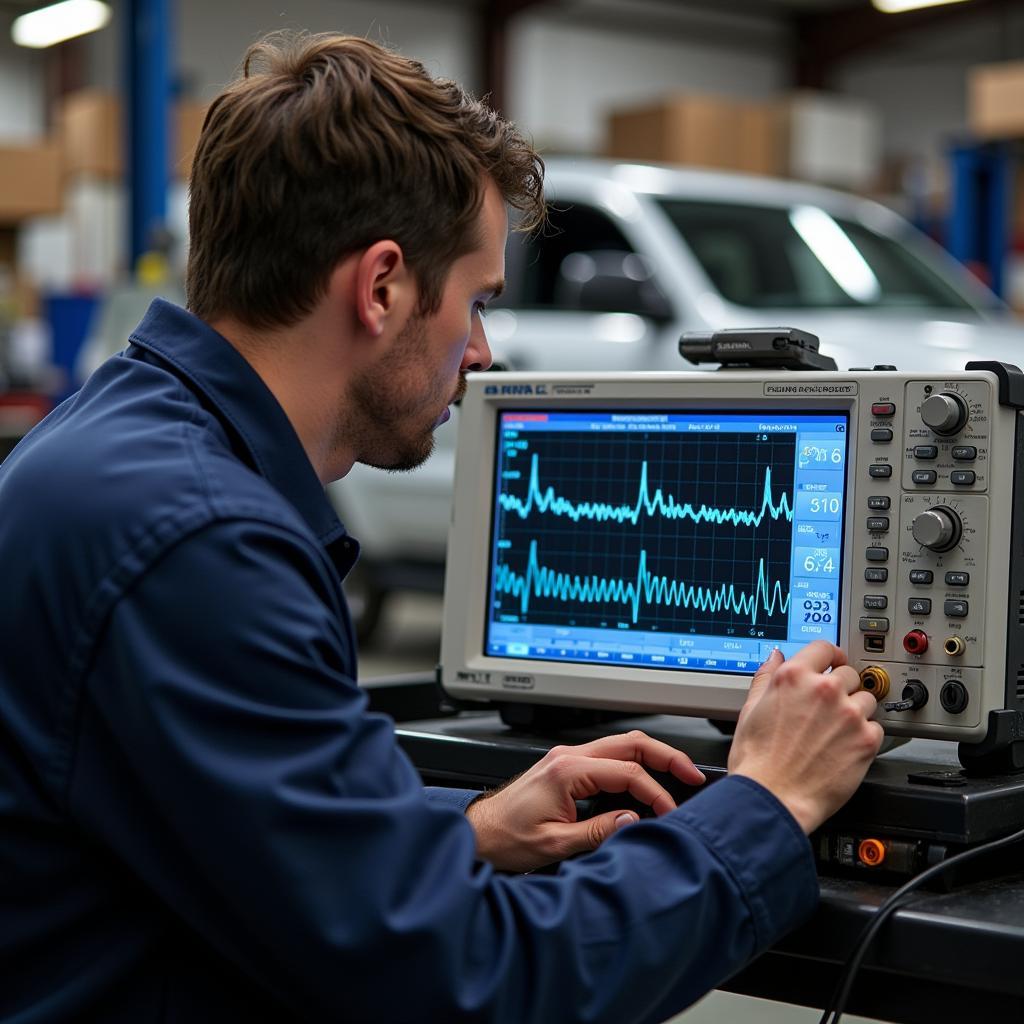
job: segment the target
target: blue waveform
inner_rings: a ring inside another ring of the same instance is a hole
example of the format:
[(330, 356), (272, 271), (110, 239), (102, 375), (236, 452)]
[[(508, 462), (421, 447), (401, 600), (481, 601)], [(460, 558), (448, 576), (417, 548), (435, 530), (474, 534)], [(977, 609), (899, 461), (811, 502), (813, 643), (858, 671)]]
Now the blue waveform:
[(738, 590), (735, 584), (721, 584), (716, 587), (702, 587), (653, 573), (647, 569), (647, 552), (640, 550), (635, 579), (631, 580), (602, 578), (596, 575), (585, 576), (558, 571), (539, 564), (536, 539), (530, 543), (526, 572), (520, 575), (506, 564), (498, 565), (495, 574), (496, 593), (517, 597), (522, 615), (528, 614), (530, 598), (551, 598), (565, 602), (598, 603), (616, 603), (631, 606), (632, 623), (637, 623), (641, 604), (688, 608), (714, 613), (726, 610), (736, 615), (749, 615), (752, 623), (756, 622), (759, 610), (763, 610), (766, 617), (788, 610), (790, 597), (778, 580), (769, 584), (763, 558), (759, 560), (757, 578), (753, 593)]
[(642, 461), (637, 498), (633, 504), (616, 505), (598, 501), (574, 502), (556, 494), (553, 486), (541, 489), (538, 454), (532, 454), (526, 501), (506, 492), (499, 495), (499, 503), (504, 512), (513, 512), (525, 520), (535, 508), (538, 513), (569, 517), (575, 522), (585, 519), (601, 522), (610, 521), (637, 524), (642, 513), (652, 517), (658, 513), (668, 519), (690, 519), (695, 523), (706, 522), (758, 527), (767, 514), (775, 521), (784, 516), (787, 521), (792, 521), (794, 514), (788, 495), (784, 492), (777, 503), (773, 501), (771, 467), (766, 467), (760, 508), (756, 511), (733, 508), (717, 508), (702, 504), (698, 509), (688, 502), (680, 504), (671, 494), (666, 496), (660, 486), (650, 493), (647, 460)]

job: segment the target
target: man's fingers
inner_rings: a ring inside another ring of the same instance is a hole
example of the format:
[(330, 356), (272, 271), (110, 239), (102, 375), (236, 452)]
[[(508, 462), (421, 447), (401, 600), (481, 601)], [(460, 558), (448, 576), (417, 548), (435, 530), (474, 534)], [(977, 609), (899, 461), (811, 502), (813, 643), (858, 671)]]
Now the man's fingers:
[(771, 676), (774, 672), (785, 660), (779, 648), (775, 647), (772, 651), (768, 658), (758, 669), (755, 673), (752, 680), (750, 690), (751, 693), (758, 691), (766, 685)]
[(565, 756), (558, 763), (558, 769), (567, 777), (570, 790), (574, 799), (592, 796), (599, 792), (614, 793), (627, 792), (640, 802), (652, 808), (659, 816), (675, 808), (675, 802), (668, 792), (647, 773), (637, 762), (593, 757)]
[(686, 754), (671, 745), (655, 739), (638, 730), (606, 737), (572, 748), (572, 754), (640, 763), (656, 771), (667, 772), (689, 785), (700, 785), (707, 779)]
[(815, 640), (798, 651), (789, 658), (788, 662), (798, 668), (808, 668), (818, 672), (823, 672), (827, 669), (847, 665), (847, 658), (843, 651), (828, 641), (822, 640)]

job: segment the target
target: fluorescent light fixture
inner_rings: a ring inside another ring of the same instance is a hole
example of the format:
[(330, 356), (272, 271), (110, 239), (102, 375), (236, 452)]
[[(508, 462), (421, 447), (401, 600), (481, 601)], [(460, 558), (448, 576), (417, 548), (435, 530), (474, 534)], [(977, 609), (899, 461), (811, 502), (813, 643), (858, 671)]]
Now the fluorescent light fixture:
[(797, 206), (790, 211), (789, 218), (793, 227), (839, 286), (854, 300), (867, 303), (877, 299), (881, 291), (879, 283), (873, 271), (848, 236), (830, 215), (820, 208), (811, 206)]
[(967, 0), (872, 0), (873, 6), (882, 13), (901, 13), (923, 8), (958, 3), (967, 2)]
[(45, 48), (75, 37), (103, 28), (110, 21), (111, 13), (109, 5), (99, 0), (65, 0), (31, 12), (16, 18), (12, 26), (12, 40), (19, 45), (32, 48)]

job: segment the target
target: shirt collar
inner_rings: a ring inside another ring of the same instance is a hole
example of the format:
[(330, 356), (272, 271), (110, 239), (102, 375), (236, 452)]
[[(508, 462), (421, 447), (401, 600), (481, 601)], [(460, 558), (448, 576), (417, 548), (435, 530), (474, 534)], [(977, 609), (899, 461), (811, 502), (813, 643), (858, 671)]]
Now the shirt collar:
[(230, 428), (243, 447), (253, 468), (292, 503), (325, 546), (333, 543), (346, 534), (286, 414), (258, 374), (230, 342), (193, 314), (161, 298), (154, 299), (140, 324), (130, 336), (130, 341), (165, 361), (206, 397), (215, 412)]

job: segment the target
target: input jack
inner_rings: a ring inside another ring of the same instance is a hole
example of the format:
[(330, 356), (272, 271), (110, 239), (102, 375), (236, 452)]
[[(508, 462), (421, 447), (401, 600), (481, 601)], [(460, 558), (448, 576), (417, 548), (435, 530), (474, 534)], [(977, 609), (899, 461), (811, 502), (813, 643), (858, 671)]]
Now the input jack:
[(951, 636), (944, 641), (943, 648), (945, 653), (951, 657), (957, 657), (962, 655), (966, 649), (966, 643), (960, 636)]
[(858, 847), (858, 859), (865, 865), (871, 867), (875, 867), (879, 866), (884, 862), (887, 852), (884, 844), (881, 840), (874, 838), (869, 838), (861, 841)]
[(880, 702), (889, 693), (890, 685), (890, 678), (888, 672), (880, 666), (871, 666), (860, 671), (861, 689), (870, 693)]
[(909, 653), (915, 655), (923, 654), (928, 649), (928, 636), (923, 630), (917, 629), (912, 629), (903, 637), (903, 647)]

